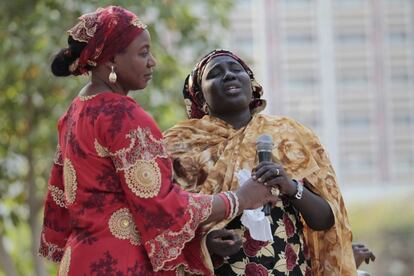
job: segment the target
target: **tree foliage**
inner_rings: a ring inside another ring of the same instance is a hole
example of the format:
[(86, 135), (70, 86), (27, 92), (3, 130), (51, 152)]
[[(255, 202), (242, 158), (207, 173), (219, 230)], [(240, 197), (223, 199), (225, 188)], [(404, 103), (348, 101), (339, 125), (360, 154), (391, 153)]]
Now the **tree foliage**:
[[(69, 29), (80, 15), (94, 10), (98, 7), (113, 4), (124, 6), (139, 15), (148, 26), (152, 37), (154, 54), (157, 60), (156, 72), (152, 84), (143, 91), (136, 93), (136, 97), (142, 106), (152, 114), (163, 130), (184, 117), (184, 109), (181, 96), (181, 91), (184, 78), (197, 58), (214, 47), (219, 35), (216, 31), (227, 25), (226, 12), (231, 6), (231, 0), (210, 0), (202, 1), (180, 0), (100, 1), (60, 0), (15, 0), (0, 2), (0, 82), (1, 86), (0, 105), (0, 257), (0, 268), (6, 275), (47, 275), (43, 263), (36, 256), (42, 205), (52, 158), (57, 139), (56, 122), (63, 113), (71, 100), (87, 81), (87, 77), (73, 78), (54, 78), (49, 69), (53, 55), (61, 48), (67, 47), (67, 37), (65, 30)], [(49, 272), (54, 271), (53, 266), (49, 266)]]

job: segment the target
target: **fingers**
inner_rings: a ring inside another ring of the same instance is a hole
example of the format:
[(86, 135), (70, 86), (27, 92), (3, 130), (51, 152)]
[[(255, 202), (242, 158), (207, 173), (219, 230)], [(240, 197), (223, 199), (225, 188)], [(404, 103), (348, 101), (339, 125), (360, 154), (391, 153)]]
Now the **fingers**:
[(259, 183), (260, 182), (261, 182), (265, 183), (279, 176), (278, 171), (275, 171), (271, 169), (266, 171), (258, 178)]
[(216, 239), (222, 237), (224, 234), (226, 229), (221, 229), (217, 230), (214, 230), (212, 231), (208, 234), (209, 238), (214, 239)]
[(371, 253), (369, 257), (365, 259), (365, 263), (368, 264), (369, 264), (370, 261), (373, 261), (371, 262), (375, 261), (376, 258), (374, 254)]
[(353, 243), (352, 246), (353, 249), (363, 248), (366, 246), (360, 243)]
[(231, 240), (235, 239), (235, 236), (239, 236), (232, 230), (224, 229), (218, 229), (220, 230), (215, 230), (211, 232), (210, 232), (209, 236), (210, 234), (214, 239)]
[(352, 246), (356, 260), (357, 267), (363, 262), (367, 263), (368, 265), (370, 261), (374, 261), (376, 257), (375, 256), (370, 249), (365, 246), (364, 244), (358, 243), (353, 243)]
[(269, 196), (268, 200), (268, 204), (269, 202), (272, 206), (276, 205), (277, 201), (278, 203), (279, 198), (275, 196)]
[(280, 165), (276, 164), (272, 162), (265, 161), (260, 163), (259, 164), (254, 170), (253, 173), (253, 178), (257, 179), (261, 178), (260, 179), (259, 181), (263, 182), (262, 178), (266, 172), (271, 171), (273, 175), (271, 176), (275, 177), (282, 174), (283, 167)]
[(265, 186), (270, 187), (275, 187), (280, 189), (280, 185), (282, 181), (282, 178), (278, 177), (276, 178), (274, 178), (269, 180), (264, 183)]

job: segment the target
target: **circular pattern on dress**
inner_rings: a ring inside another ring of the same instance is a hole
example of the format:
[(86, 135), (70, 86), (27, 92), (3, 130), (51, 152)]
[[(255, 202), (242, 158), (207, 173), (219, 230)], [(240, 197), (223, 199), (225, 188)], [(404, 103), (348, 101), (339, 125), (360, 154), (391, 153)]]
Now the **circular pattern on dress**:
[(74, 203), (75, 199), (76, 199), (77, 181), (76, 172), (72, 163), (69, 159), (65, 159), (64, 162), (63, 172), (64, 176), (65, 200), (66, 198), (67, 203), (71, 204)]
[(70, 264), (71, 260), (71, 247), (67, 247), (61, 260), (59, 267), (59, 271), (58, 275), (61, 276), (65, 276), (69, 275)]
[(140, 238), (131, 214), (128, 208), (122, 208), (112, 214), (109, 220), (109, 227), (112, 234), (116, 237), (123, 240), (128, 240), (134, 245), (138, 245), (140, 242)]
[(145, 198), (150, 198), (155, 196), (158, 194), (161, 187), (161, 173), (157, 163), (155, 161), (139, 160), (134, 165), (125, 171), (125, 176), (128, 187), (132, 190), (133, 193), (140, 197)]

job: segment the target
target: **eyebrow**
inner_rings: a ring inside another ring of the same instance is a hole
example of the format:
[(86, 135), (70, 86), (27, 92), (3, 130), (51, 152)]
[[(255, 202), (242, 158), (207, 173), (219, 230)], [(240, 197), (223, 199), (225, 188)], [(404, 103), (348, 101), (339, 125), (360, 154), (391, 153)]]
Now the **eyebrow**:
[[(243, 67), (241, 64), (234, 60), (228, 60), (230, 61), (226, 61), (224, 62), (230, 65), (237, 65)], [(221, 64), (223, 63), (221, 62), (219, 63), (218, 63), (212, 66), (209, 70), (210, 71), (214, 69)]]
[(140, 50), (144, 50), (142, 49), (148, 48), (149, 50), (150, 46), (149, 44), (146, 44), (142, 46), (138, 49)]

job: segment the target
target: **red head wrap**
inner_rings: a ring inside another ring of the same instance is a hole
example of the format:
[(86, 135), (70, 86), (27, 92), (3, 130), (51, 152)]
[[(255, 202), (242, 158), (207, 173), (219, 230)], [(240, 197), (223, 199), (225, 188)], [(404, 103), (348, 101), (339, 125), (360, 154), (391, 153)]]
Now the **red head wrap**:
[(78, 41), (88, 43), (82, 51), (79, 58), (72, 63), (69, 68), (72, 74), (77, 75), (83, 74), (88, 72), (88, 68), (94, 67), (107, 61), (115, 55), (126, 48), (146, 27), (135, 14), (121, 7), (115, 6), (109, 6), (105, 8), (99, 8), (94, 12), (83, 15), (79, 18), (79, 22), (72, 28), (68, 32), (73, 39)]

